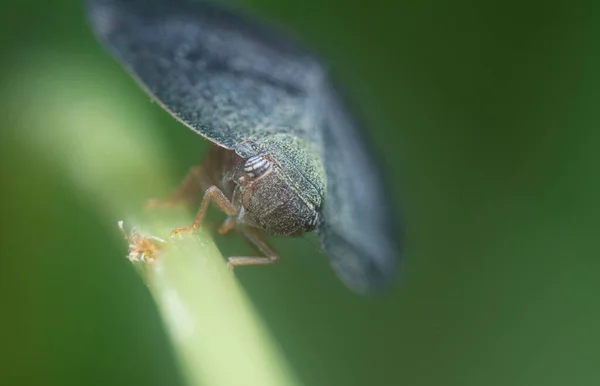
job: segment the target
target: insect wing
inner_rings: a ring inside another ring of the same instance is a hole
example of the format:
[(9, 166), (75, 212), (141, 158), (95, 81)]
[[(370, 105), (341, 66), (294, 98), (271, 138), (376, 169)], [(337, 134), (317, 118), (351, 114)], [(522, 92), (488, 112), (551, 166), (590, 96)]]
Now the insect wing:
[(250, 23), (239, 14), (207, 3), (182, 0), (87, 0), (87, 10), (95, 35), (165, 109), (190, 128), (219, 145), (231, 149), (248, 139), (260, 138), (277, 132), (295, 130), (300, 137), (306, 131), (315, 129), (311, 88), (320, 78), (320, 67), (312, 57), (275, 33)]
[(394, 276), (398, 252), (394, 223), (394, 213), (387, 198), (380, 171), (369, 156), (359, 127), (347, 107), (326, 78), (322, 67), (314, 57), (279, 34), (247, 21), (243, 16), (208, 3), (178, 0), (87, 0), (87, 9), (94, 34), (163, 107), (187, 126), (222, 147), (233, 149), (246, 158), (253, 156), (251, 147), (244, 147), (247, 140), (258, 140), (276, 133), (293, 134), (318, 147), (325, 165), (327, 181), (327, 194), (318, 230), (324, 250), (341, 279), (349, 286), (360, 292), (367, 292), (387, 285)]
[(318, 230), (324, 251), (338, 275), (350, 288), (362, 293), (375, 291), (387, 287), (394, 277), (399, 256), (399, 230), (395, 223), (395, 213), (387, 194), (379, 167), (371, 158), (363, 136), (363, 132), (349, 111), (348, 107), (332, 84), (327, 84), (323, 94), (325, 115), (324, 136), (324, 155), (326, 159), (327, 183), (327, 198), (324, 204), (321, 223)]

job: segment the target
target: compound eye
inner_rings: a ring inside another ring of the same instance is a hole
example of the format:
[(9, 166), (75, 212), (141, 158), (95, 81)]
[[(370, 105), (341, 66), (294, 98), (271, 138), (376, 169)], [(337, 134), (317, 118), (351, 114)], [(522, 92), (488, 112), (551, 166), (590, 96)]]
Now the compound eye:
[(244, 168), (246, 175), (250, 178), (255, 178), (259, 177), (264, 174), (271, 169), (272, 163), (265, 159), (260, 156), (253, 156), (248, 159), (245, 163)]

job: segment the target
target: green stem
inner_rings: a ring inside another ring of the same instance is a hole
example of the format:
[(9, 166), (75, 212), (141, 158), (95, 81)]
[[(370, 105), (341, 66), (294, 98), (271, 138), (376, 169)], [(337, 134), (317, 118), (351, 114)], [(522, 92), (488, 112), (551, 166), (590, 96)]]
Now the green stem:
[[(128, 90), (120, 90), (123, 86), (102, 75), (102, 70), (89, 63), (85, 65), (55, 57), (39, 62), (59, 64), (53, 67), (21, 69), (21, 95), (14, 95), (10, 102), (29, 113), (22, 118), (23, 127), (44, 128), (44, 130), (25, 130), (23, 137), (27, 144), (46, 155), (49, 161), (59, 165), (67, 177), (85, 196), (100, 214), (114, 221), (124, 219), (126, 228), (134, 226), (142, 232), (169, 240), (168, 235), (173, 227), (191, 223), (191, 217), (176, 210), (159, 210), (144, 214), (140, 209), (149, 196), (161, 196), (177, 185), (169, 177), (166, 151), (152, 134), (154, 125), (144, 114), (136, 112), (140, 102), (147, 103), (147, 99), (137, 93), (128, 100)], [(145, 263), (143, 277), (157, 305), (185, 376), (191, 385), (298, 385), (293, 372), (226, 264), (208, 232), (201, 231), (169, 242), (153, 264)]]

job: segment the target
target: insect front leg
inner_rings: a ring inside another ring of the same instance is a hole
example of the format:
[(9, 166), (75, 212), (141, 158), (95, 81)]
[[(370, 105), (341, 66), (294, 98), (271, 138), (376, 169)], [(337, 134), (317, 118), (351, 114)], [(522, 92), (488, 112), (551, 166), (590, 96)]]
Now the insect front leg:
[(231, 271), (237, 266), (256, 265), (263, 265), (272, 264), (279, 260), (280, 258), (279, 254), (269, 245), (264, 235), (256, 229), (242, 225), (241, 228), (242, 232), (249, 242), (253, 244), (261, 252), (266, 256), (263, 257), (253, 256), (247, 257), (248, 256), (230, 257), (227, 264)]
[(193, 203), (206, 187), (211, 185), (203, 165), (199, 165), (192, 168), (186, 175), (177, 190), (166, 199), (165, 200), (151, 199), (145, 205), (145, 209), (152, 209), (162, 207), (170, 207), (182, 203)]
[(229, 216), (234, 216), (238, 212), (234, 205), (227, 198), (220, 189), (215, 186), (212, 186), (207, 189), (203, 197), (198, 211), (192, 225), (177, 228), (172, 231), (172, 237), (178, 236), (182, 233), (189, 233), (198, 229), (202, 224), (211, 200), (224, 212)]

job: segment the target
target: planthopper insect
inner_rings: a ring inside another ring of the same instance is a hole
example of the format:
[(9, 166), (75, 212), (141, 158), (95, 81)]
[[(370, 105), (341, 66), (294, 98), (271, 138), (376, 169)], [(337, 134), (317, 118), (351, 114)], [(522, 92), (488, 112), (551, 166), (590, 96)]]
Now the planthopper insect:
[(198, 213), (192, 225), (175, 229), (174, 234), (194, 231), (200, 227), (209, 204), (213, 202), (228, 216), (219, 231), (225, 233), (236, 228), (265, 256), (229, 258), (229, 266), (270, 264), (278, 260), (280, 255), (267, 243), (266, 235), (296, 236), (315, 230), (321, 241), (323, 250), (340, 278), (352, 289), (364, 293), (385, 287), (393, 279), (399, 256), (398, 230), (395, 226), (395, 214), (388, 199), (381, 172), (370, 155), (363, 137), (363, 132), (324, 65), (317, 57), (282, 35), (232, 9), (211, 3), (180, 0), (88, 0), (86, 6), (93, 31), (98, 39), (160, 105), (182, 123), (214, 143), (203, 164), (192, 169), (176, 193), (164, 202), (153, 202), (152, 206), (168, 205), (204, 194)]

